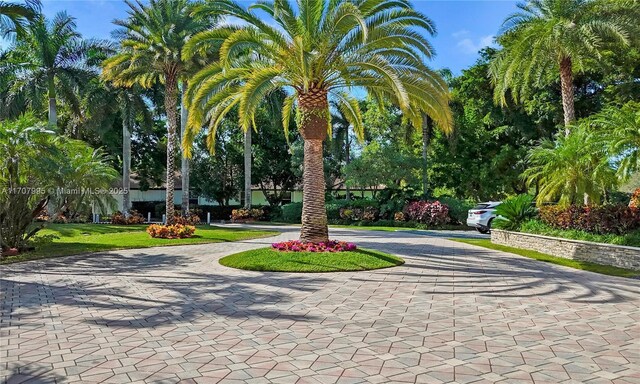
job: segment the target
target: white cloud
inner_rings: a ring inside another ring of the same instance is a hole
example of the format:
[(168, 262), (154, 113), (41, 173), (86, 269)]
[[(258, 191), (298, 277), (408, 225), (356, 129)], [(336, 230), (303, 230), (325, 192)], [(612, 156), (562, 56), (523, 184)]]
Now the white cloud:
[(463, 29), (458, 31), (457, 31), (453, 33), (452, 34), (453, 37), (457, 39), (458, 38), (460, 38), (469, 34), (469, 31), (465, 29)]
[(488, 35), (480, 38), (476, 41), (471, 38), (465, 38), (457, 42), (457, 46), (463, 53), (468, 54), (475, 54), (481, 49), (485, 47), (493, 45), (494, 40), (495, 36), (493, 35)]

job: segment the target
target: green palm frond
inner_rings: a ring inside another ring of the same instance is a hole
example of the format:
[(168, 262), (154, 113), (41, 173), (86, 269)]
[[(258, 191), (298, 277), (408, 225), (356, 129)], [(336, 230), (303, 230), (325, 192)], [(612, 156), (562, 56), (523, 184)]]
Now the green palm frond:
[(615, 2), (600, 0), (537, 0), (518, 4), (518, 11), (508, 16), (503, 23), (497, 40), (504, 48), (491, 63), (490, 72), (495, 88), (495, 102), (505, 105), (508, 94), (518, 103), (528, 99), (536, 88), (546, 85), (558, 77), (561, 61), (566, 58), (572, 61), (574, 71), (583, 71), (587, 60), (593, 57), (599, 57), (605, 48), (617, 45), (628, 46), (631, 41), (631, 36), (639, 32), (637, 19), (640, 15), (640, 3), (634, 0)]
[[(424, 62), (433, 56), (433, 48), (425, 36), (436, 34), (433, 22), (415, 9), (405, 0), (299, 0), (295, 4), (288, 0), (262, 0), (246, 9), (230, 0), (222, 0), (199, 5), (194, 12), (198, 16), (214, 14), (243, 20), (243, 25), (204, 31), (196, 34), (183, 52), (184, 60), (204, 49), (214, 49), (221, 59), (219, 64), (212, 64), (203, 69), (190, 80), (188, 91), (190, 118), (187, 128), (190, 132), (183, 141), (184, 151), (191, 145), (190, 139), (206, 124), (215, 129), (216, 123), (229, 105), (238, 105), (241, 124), (246, 129), (250, 129), (255, 114), (263, 99), (276, 89), (285, 89), (288, 94), (283, 104), (283, 126), (288, 128), (292, 112), (299, 98), (311, 92), (327, 94), (354, 127), (358, 136), (362, 137), (363, 126), (358, 101), (348, 94), (354, 89), (363, 89), (381, 102), (388, 101), (399, 106), (417, 129), (421, 128), (421, 113), (428, 113), (446, 133), (451, 130), (452, 124), (448, 87), (439, 74), (429, 69)], [(256, 14), (256, 10), (266, 13), (272, 20), (266, 21)]]

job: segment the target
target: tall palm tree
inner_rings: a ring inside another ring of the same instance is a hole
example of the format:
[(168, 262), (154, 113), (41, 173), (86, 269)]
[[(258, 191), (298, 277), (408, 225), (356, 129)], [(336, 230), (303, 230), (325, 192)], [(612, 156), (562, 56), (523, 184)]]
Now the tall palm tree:
[(79, 101), (77, 89), (81, 87), (92, 77), (96, 76), (97, 70), (88, 59), (93, 55), (100, 54), (111, 47), (108, 43), (97, 40), (84, 40), (77, 30), (75, 19), (63, 12), (59, 12), (49, 21), (42, 15), (37, 16), (35, 20), (26, 26), (24, 35), (12, 48), (2, 66), (11, 66), (6, 69), (14, 73), (9, 87), (12, 94), (12, 100), (27, 100), (31, 105), (36, 105), (45, 93), (48, 100), (48, 113), (50, 126), (57, 127), (57, 102), (59, 97), (69, 105), (71, 109), (79, 114)]
[(131, 206), (129, 190), (130, 186), (131, 158), (131, 134), (137, 123), (141, 128), (150, 128), (154, 122), (147, 100), (139, 86), (129, 87), (116, 87), (112, 84), (106, 83), (97, 77), (88, 83), (82, 99), (82, 114), (78, 119), (75, 137), (84, 139), (87, 134), (101, 137), (111, 132), (115, 124), (120, 120), (122, 125), (122, 186), (124, 190), (122, 196), (122, 212), (127, 216)]
[[(331, 148), (340, 162), (344, 161), (344, 164), (342, 172), (343, 179), (347, 179), (344, 171), (350, 162), (350, 149), (351, 144), (350, 139), (350, 122), (338, 108), (334, 108), (337, 110), (331, 116), (332, 130), (333, 136), (331, 139)], [(345, 200), (350, 201), (350, 187), (345, 183)]]
[(136, 84), (148, 88), (157, 83), (165, 84), (164, 103), (167, 121), (167, 166), (166, 189), (166, 217), (169, 224), (174, 221), (174, 194), (175, 156), (177, 137), (178, 84), (186, 72), (188, 64), (181, 56), (184, 45), (193, 35), (210, 29), (214, 24), (212, 16), (194, 17), (190, 14), (197, 3), (186, 0), (151, 0), (148, 4), (126, 1), (129, 7), (128, 18), (123, 20), (116, 20), (115, 24), (121, 27), (116, 33), (121, 45), (121, 51), (104, 62), (104, 75), (106, 79), (113, 81), (116, 85), (129, 86)]
[[(185, 218), (189, 213), (190, 187), (190, 164), (189, 159), (182, 151), (181, 158), (181, 187), (182, 195), (181, 210)], [(180, 117), (180, 138), (185, 135), (188, 116), (188, 110), (186, 104), (186, 93), (187, 81), (185, 78), (181, 85)]]
[[(423, 123), (421, 128), (422, 150), (422, 177), (423, 195), (425, 198), (429, 196), (428, 164), (428, 150), (434, 135), (436, 129), (447, 135), (452, 132), (452, 126), (444, 126), (436, 125), (431, 117), (425, 114), (423, 117)], [(443, 68), (437, 71), (448, 84), (453, 80), (453, 74), (449, 68)]]
[(41, 11), (41, 4), (39, 0), (26, 0), (25, 4), (21, 4), (13, 2), (0, 1), (0, 36), (5, 37), (10, 37), (14, 34), (21, 36), (25, 32), (25, 28), (29, 21), (33, 21)]
[(519, 11), (509, 16), (504, 22), (498, 40), (504, 48), (492, 63), (491, 72), (495, 87), (495, 102), (506, 103), (506, 94), (510, 91), (514, 101), (521, 101), (529, 96), (533, 88), (547, 85), (550, 78), (559, 74), (564, 115), (565, 134), (569, 134), (569, 126), (575, 119), (573, 72), (584, 70), (588, 60), (599, 57), (606, 47), (606, 43), (617, 43), (628, 45), (637, 27), (638, 9), (640, 2), (633, 0), (608, 1), (594, 0), (534, 0), (518, 4)]
[[(333, 99), (351, 123), (357, 136), (362, 137), (364, 128), (358, 100), (347, 92), (356, 87), (366, 90), (381, 103), (387, 98), (397, 104), (416, 128), (422, 125), (422, 112), (426, 112), (444, 127), (451, 124), (448, 89), (441, 77), (425, 65), (424, 61), (432, 56), (434, 50), (421, 32), (431, 35), (435, 33), (434, 25), (427, 17), (413, 9), (407, 0), (319, 0), (298, 1), (296, 7), (287, 0), (261, 1), (247, 10), (230, 0), (209, 2), (198, 8), (201, 14), (219, 13), (243, 20), (244, 26), (229, 26), (197, 35), (187, 45), (185, 55), (196, 53), (206, 47), (220, 46), (220, 61), (209, 65), (193, 78), (189, 86), (190, 116), (187, 134), (183, 140), (183, 149), (187, 150), (205, 120), (209, 121), (209, 143), (214, 140), (216, 127), (231, 109), (238, 105), (241, 126), (246, 130), (254, 126), (254, 115), (263, 98), (274, 90), (285, 86), (289, 93), (283, 108), (283, 126), (287, 127), (295, 104), (298, 128), (304, 141), (303, 211), (300, 239), (305, 242), (322, 242), (328, 240), (322, 149), (330, 124), (329, 98)], [(252, 9), (259, 9), (271, 17), (273, 21), (265, 22)]]

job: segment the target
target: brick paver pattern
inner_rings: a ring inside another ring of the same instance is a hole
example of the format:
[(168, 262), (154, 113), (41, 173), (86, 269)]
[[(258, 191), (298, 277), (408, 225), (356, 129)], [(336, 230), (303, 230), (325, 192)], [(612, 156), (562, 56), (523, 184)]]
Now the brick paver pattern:
[(4, 382), (151, 382), (344, 383), (370, 382), (465, 383), (640, 383), (640, 281), (579, 271), (451, 241), (441, 236), (424, 236), (417, 233), (332, 230), (332, 237), (403, 256), (407, 264), (378, 271), (318, 274), (264, 273), (235, 270), (218, 265), (220, 256), (296, 237), (296, 229), (282, 227), (278, 237), (240, 242), (130, 250), (15, 264), (1, 268), (0, 373)]

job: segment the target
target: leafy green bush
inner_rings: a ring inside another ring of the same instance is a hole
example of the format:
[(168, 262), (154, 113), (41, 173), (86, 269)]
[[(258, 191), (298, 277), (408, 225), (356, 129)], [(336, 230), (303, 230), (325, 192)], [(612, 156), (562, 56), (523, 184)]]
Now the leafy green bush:
[(298, 202), (294, 203), (287, 204), (282, 206), (282, 221), (289, 223), (300, 223), (302, 214), (302, 202)]
[(636, 230), (623, 235), (609, 234), (594, 234), (582, 230), (572, 229), (565, 229), (555, 228), (537, 219), (524, 222), (521, 226), (519, 231), (523, 232), (563, 238), (587, 241), (640, 247), (640, 230)]
[(496, 207), (496, 219), (494, 219), (493, 226), (500, 229), (513, 230), (519, 230), (522, 223), (535, 217), (536, 213), (536, 209), (532, 204), (534, 200), (533, 196), (525, 194), (520, 195), (508, 198)]
[(453, 223), (461, 224), (465, 224), (468, 215), (468, 211), (474, 207), (476, 203), (471, 200), (464, 200), (458, 199), (451, 197), (446, 196), (442, 196), (438, 198), (440, 202), (448, 206), (449, 210), (449, 216), (452, 220)]

